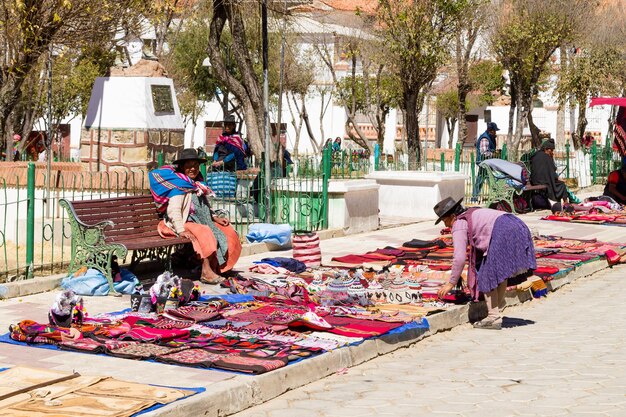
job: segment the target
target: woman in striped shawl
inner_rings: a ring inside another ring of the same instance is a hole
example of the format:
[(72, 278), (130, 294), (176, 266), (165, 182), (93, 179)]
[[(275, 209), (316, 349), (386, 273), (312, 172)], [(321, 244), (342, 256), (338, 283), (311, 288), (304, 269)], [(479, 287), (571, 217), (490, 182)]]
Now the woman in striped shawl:
[(165, 166), (150, 172), (150, 188), (158, 211), (164, 215), (159, 225), (159, 232), (163, 238), (178, 236), (188, 238), (192, 243), (194, 250), (202, 260), (202, 268), (201, 281), (208, 284), (218, 284), (224, 279), (220, 274), (229, 271), (236, 263), (241, 253), (242, 248), (238, 235), (230, 224), (228, 219), (214, 215), (210, 208), (208, 198), (213, 193), (205, 183), (200, 172), (200, 163), (207, 161), (199, 156), (194, 148), (182, 150), (177, 160), (173, 162), (173, 166)]

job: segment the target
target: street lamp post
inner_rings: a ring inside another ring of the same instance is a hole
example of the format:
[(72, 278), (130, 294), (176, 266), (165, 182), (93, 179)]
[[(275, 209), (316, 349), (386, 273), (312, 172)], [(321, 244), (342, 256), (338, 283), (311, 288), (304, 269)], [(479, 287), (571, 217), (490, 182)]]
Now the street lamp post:
[(46, 151), (46, 201), (46, 217), (50, 217), (51, 195), (51, 170), (52, 148), (52, 136), (53, 134), (52, 121), (52, 61), (53, 51), (51, 45), (48, 60), (48, 88), (47, 97), (48, 101), (47, 112), (48, 124), (47, 128)]
[(271, 211), (270, 205), (271, 199), (270, 193), (271, 169), (270, 160), (271, 150), (269, 110), (269, 92), (268, 69), (268, 25), (267, 0), (263, 0), (261, 6), (262, 30), (262, 49), (263, 71), (263, 110), (264, 116), (265, 156), (264, 160), (265, 176), (265, 221), (270, 224), (271, 220), (270, 217)]

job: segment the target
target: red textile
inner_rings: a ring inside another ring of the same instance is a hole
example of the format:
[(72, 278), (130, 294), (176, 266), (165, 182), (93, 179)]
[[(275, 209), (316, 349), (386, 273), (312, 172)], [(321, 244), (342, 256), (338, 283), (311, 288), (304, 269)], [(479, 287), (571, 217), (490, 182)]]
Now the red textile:
[(403, 325), (403, 323), (398, 323), (386, 322), (371, 320), (363, 320), (347, 317), (325, 316), (325, 320), (334, 327), (326, 331), (333, 333), (349, 337), (353, 337), (368, 338), (381, 335)]

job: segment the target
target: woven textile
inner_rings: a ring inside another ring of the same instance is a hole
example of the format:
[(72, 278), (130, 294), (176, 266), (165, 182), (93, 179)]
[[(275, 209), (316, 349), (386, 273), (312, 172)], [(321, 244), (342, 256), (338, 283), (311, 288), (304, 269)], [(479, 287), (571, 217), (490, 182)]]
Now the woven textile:
[(313, 267), (321, 265), (321, 253), (319, 236), (315, 233), (307, 233), (305, 234), (295, 234), (292, 236), (293, 258), (303, 263), (308, 267)]

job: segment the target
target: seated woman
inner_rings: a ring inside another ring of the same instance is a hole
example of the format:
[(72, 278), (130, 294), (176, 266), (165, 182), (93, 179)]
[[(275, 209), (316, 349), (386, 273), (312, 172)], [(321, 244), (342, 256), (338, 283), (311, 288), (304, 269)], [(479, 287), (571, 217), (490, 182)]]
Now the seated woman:
[(247, 166), (245, 158), (249, 156), (249, 151), (246, 144), (237, 131), (236, 133), (236, 125), (234, 117), (230, 116), (224, 120), (224, 130), (217, 140), (214, 151), (212, 166), (215, 169), (232, 172), (236, 170), (246, 170)]
[(555, 143), (553, 139), (546, 139), (541, 145), (540, 149), (532, 156), (530, 161), (531, 181), (532, 185), (547, 185), (546, 196), (552, 205), (557, 204), (558, 206), (562, 202), (566, 202), (569, 200), (568, 191), (564, 182), (558, 178), (556, 165), (553, 158)]
[(178, 236), (188, 238), (192, 243), (194, 250), (202, 260), (201, 281), (208, 284), (219, 284), (224, 278), (219, 275), (232, 269), (240, 256), (242, 247), (238, 235), (227, 219), (214, 215), (210, 208), (208, 198), (212, 193), (203, 181), (199, 165), (207, 160), (199, 157), (195, 148), (183, 149), (177, 160), (173, 162), (173, 166), (165, 166), (150, 172), (149, 176), (151, 192), (158, 210), (164, 217), (158, 227), (160, 235), (164, 238)]
[(621, 169), (610, 172), (607, 179), (607, 183), (604, 189), (603, 195), (610, 197), (618, 203), (624, 205), (626, 204), (626, 155), (622, 159), (622, 164)]

